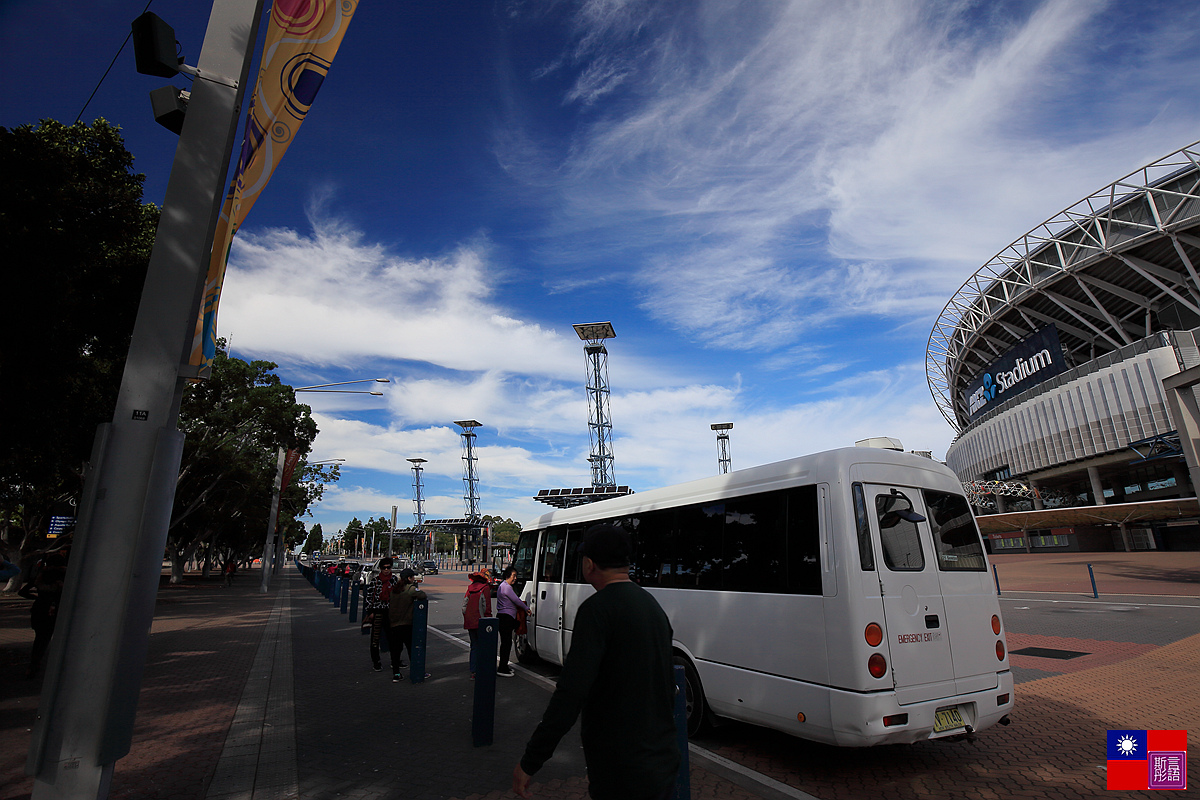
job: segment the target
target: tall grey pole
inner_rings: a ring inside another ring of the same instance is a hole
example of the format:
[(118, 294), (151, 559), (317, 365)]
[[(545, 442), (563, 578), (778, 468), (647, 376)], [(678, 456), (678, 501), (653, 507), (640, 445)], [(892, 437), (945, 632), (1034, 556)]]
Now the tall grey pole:
[(286, 450), (280, 446), (278, 450), (277, 471), (274, 483), (268, 526), (262, 556), (262, 563), (260, 593), (268, 592), (269, 578), (271, 571), (271, 564), (274, 548), (283, 474), (286, 458)]
[(393, 542), (396, 531), (397, 513), (397, 507), (393, 505), (392, 509), (391, 524), (389, 532), (388, 553), (389, 559), (393, 554)]
[(240, 109), (261, 16), (262, 0), (215, 0), (197, 66), (202, 74), (236, 81), (236, 88), (208, 79), (196, 79), (175, 156), (112, 422), (98, 427), (85, 485), (65, 589), (51, 646), (25, 770), (35, 777), (33, 800), (107, 798), (115, 762), (129, 751), (183, 442), (176, 420), (186, 380), (197, 373), (187, 365), (217, 219), (223, 199)]

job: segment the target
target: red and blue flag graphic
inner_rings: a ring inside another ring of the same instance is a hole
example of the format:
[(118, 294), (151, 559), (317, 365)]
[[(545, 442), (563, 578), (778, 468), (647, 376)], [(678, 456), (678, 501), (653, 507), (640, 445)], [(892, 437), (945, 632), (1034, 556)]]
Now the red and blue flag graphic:
[(1187, 730), (1107, 730), (1107, 790), (1145, 790), (1152, 789), (1185, 790), (1187, 782), (1186, 745)]

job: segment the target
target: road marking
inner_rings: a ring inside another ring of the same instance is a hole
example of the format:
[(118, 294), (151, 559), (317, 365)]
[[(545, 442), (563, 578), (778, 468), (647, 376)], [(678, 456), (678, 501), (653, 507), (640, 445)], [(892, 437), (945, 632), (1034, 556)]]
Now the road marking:
[(1065, 603), (1084, 605), (1129, 606), (1133, 608), (1180, 608), (1196, 610), (1200, 610), (1200, 605), (1173, 604), (1137, 603), (1124, 603), (1099, 600), (1065, 600), (1030, 598), (1009, 598), (1001, 597), (1000, 600), (1008, 602), (1031, 602), (1052, 603), (1056, 604)]

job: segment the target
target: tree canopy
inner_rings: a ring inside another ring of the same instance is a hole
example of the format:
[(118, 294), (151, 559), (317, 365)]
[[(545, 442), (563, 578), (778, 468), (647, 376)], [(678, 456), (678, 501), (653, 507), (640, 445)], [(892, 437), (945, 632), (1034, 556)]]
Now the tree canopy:
[(309, 465), (303, 460), (318, 432), (308, 406), (297, 402), (292, 387), (282, 383), (274, 371), (278, 366), (269, 361), (245, 361), (227, 356), (224, 340), (219, 342), (211, 379), (190, 385), (181, 404), (179, 426), (186, 436), (167, 547), (178, 572), (199, 546), (214, 549), (224, 558), (244, 559), (261, 550), (266, 536), (279, 451), (296, 450), (301, 459), (291, 481), (282, 492), (276, 529), (289, 548), (308, 537), (299, 521), (322, 495), (324, 484), (338, 480), (338, 466)]
[(0, 315), (0, 452), (0, 537), (26, 553), (43, 543), (49, 515), (80, 495), (84, 463), (89, 457), (97, 425), (111, 420), (159, 216), (158, 207), (142, 202), (143, 175), (132, 173), (133, 159), (116, 128), (100, 118), (93, 123), (67, 126), (52, 120), (0, 130), (0, 170), (6, 185), (0, 196), (0, 241), (4, 241), (7, 285), (5, 314)]

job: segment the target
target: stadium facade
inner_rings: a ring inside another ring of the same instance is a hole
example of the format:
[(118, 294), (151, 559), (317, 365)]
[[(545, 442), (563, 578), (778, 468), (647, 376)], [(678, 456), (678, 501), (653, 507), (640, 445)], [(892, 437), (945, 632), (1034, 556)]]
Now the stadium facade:
[(1196, 406), (1189, 369), (1200, 364), (1200, 148), (1197, 142), (1104, 187), (1025, 234), (972, 275), (947, 304), (933, 328), (926, 352), (927, 377), (936, 404), (957, 434), (945, 458), (972, 495), (980, 519), (993, 550), (1200, 549), (1200, 512), (1194, 502), (1193, 474), (1200, 476), (1184, 416)]

